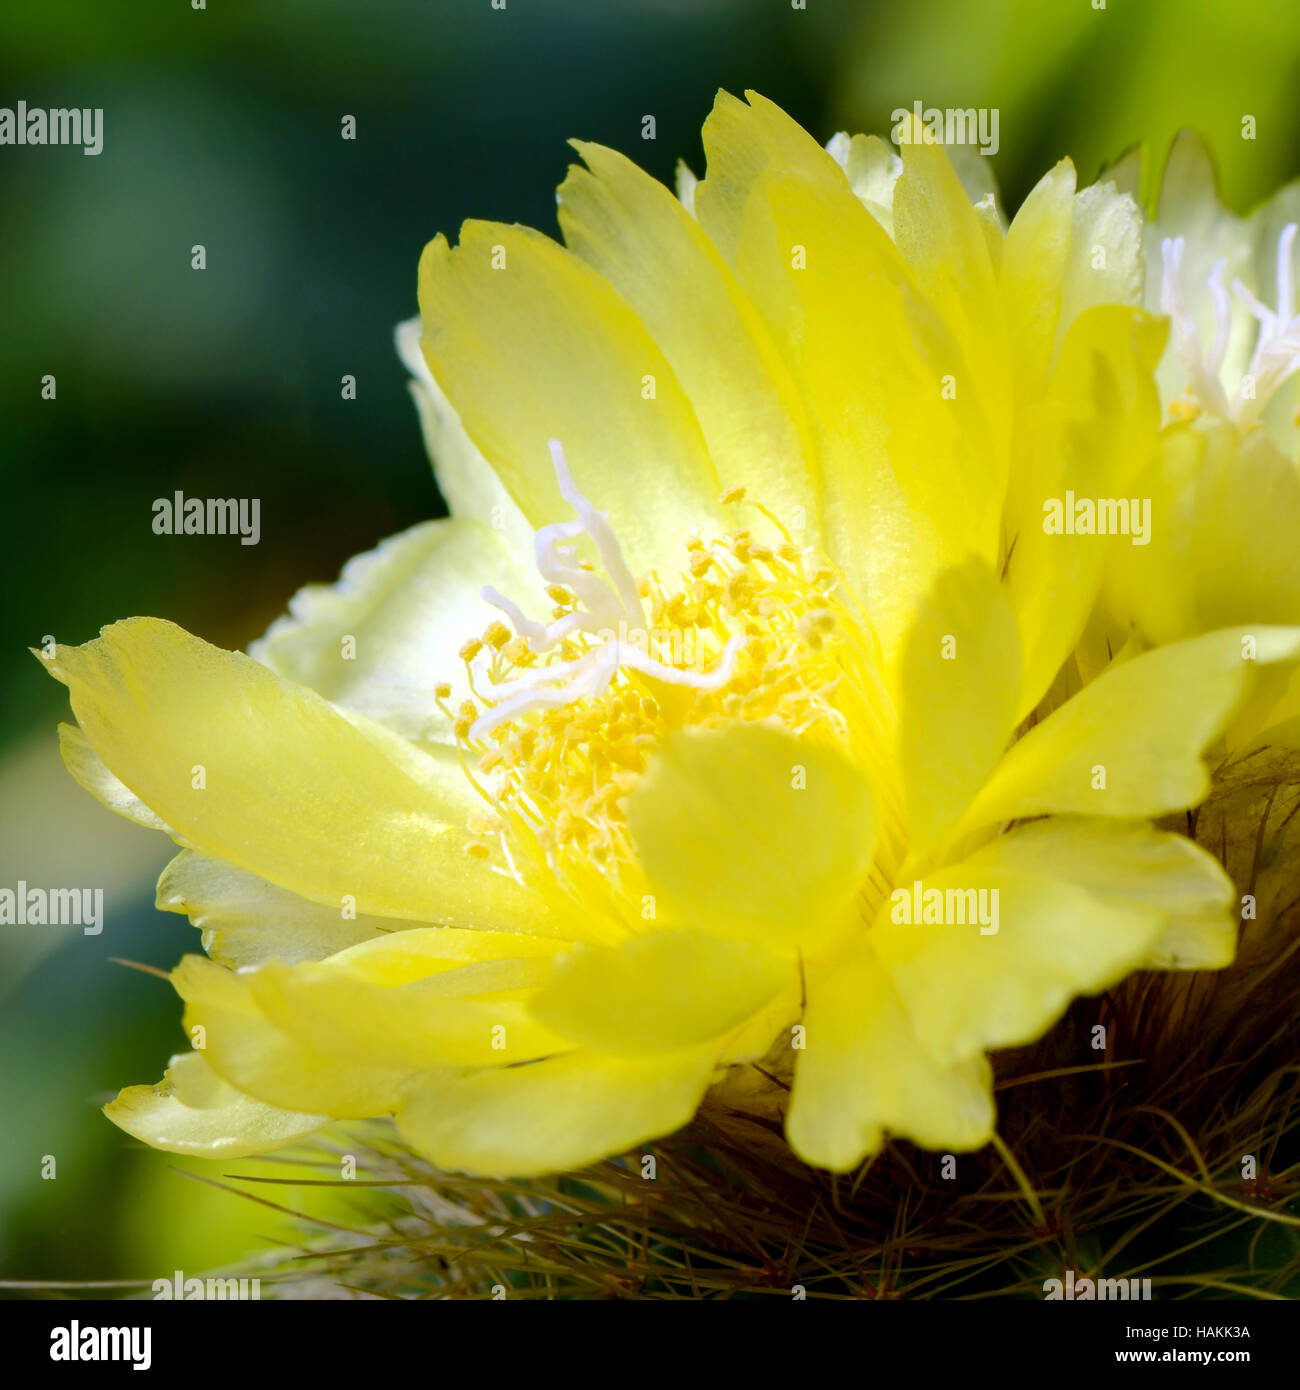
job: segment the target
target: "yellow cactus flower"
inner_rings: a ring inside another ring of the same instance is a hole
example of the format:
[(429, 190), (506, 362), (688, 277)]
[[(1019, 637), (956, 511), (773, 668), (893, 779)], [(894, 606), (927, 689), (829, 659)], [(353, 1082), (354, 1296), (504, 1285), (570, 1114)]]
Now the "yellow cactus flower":
[[(1165, 643), (1240, 622), (1296, 623), (1300, 617), (1300, 399), (1300, 311), (1295, 300), (1300, 182), (1289, 184), (1245, 219), (1221, 206), (1209, 155), (1199, 139), (1187, 133), (1177, 139), (1164, 169), (1157, 213), (1146, 232), (1147, 307), (1169, 316), (1172, 336), (1157, 373), (1167, 417), (1149, 463), (1134, 481), (1132, 492), (1148, 502), (1156, 524), (1141, 547), (1120, 543), (1110, 552), (1101, 608), (1088, 642), (1094, 666), (1110, 648), (1134, 639), (1139, 646)], [(1300, 714), (1299, 689), (1262, 717), (1269, 724)], [(1111, 174), (1123, 186), (1135, 187), (1141, 172), (1135, 155)]]
[(785, 1131), (804, 1161), (844, 1171), (896, 1134), (933, 1148), (976, 1149), (994, 1134), (989, 1051), (1037, 1039), (1075, 996), (1101, 991), (1135, 969), (1224, 966), (1236, 944), (1232, 885), (1214, 859), (1149, 821), (1197, 804), (1209, 786), (1202, 759), (1263, 672), (1300, 659), (1300, 628), (1237, 625), (1119, 662), (1069, 698), (1055, 683), (1097, 598), (1105, 547), (1043, 526), (1044, 503), (1067, 490), (1103, 498), (1130, 486), (1155, 439), (1162, 326), (1141, 309), (1140, 214), (1111, 184), (1078, 191), (1068, 163), (1049, 172), (1010, 225), (921, 133), (900, 152), (858, 136), (823, 149), (768, 101), (721, 96), (704, 129), (708, 176), (673, 195), (614, 152), (588, 145), (559, 193), (565, 247), (525, 228), (468, 222), (455, 249), (438, 237), (420, 263), (420, 321), (398, 333), (451, 520), (421, 525), (349, 564), (336, 587), (306, 589), (248, 656), (220, 651), (160, 620), (130, 619), (48, 659), (79, 720), (63, 739), (71, 772), (115, 811), (169, 833), (184, 847), (159, 884), (159, 905), (191, 915), (208, 950), (173, 971), (192, 1045), (159, 1086), (128, 1088), (107, 1110), (122, 1128), (159, 1147), (212, 1155), (274, 1148), (333, 1118), (392, 1115), (411, 1144), (442, 1167), (509, 1176), (574, 1168), (670, 1132), (755, 1065), (789, 1089)]

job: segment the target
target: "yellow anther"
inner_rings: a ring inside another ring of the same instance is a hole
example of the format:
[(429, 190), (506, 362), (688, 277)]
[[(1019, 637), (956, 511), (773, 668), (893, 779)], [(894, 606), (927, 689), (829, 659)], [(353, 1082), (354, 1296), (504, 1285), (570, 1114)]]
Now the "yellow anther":
[[(592, 872), (605, 875), (617, 892), (632, 891), (639, 878), (627, 858), (635, 853), (625, 820), (625, 798), (634, 790), (664, 736), (679, 729), (719, 729), (740, 720), (778, 719), (794, 730), (834, 740), (847, 737), (842, 690), (861, 702), (854, 671), (844, 664), (855, 649), (855, 620), (830, 597), (840, 586), (834, 571), (823, 564), (811, 581), (805, 577), (805, 555), (771, 514), (757, 508), (775, 527), (773, 547), (743, 529), (726, 536), (686, 537), (682, 569), (670, 568), (667, 582), (652, 570), (635, 582), (654, 637), (644, 655), (662, 666), (717, 676), (715, 684), (677, 681), (670, 670), (651, 677), (624, 662), (606, 675), (598, 693), (563, 695), (567, 703), (547, 709), (540, 700), (496, 727), (483, 743), (473, 746), (475, 784), (496, 815), (469, 821), (473, 856), (495, 859), (500, 836), (509, 868), (556, 872), (579, 892)], [(485, 673), (470, 666), (470, 694), (476, 682), (544, 681), (549, 668), (590, 658), (606, 639), (581, 629), (540, 655), (501, 622), (492, 622), (481, 637), (462, 646), (461, 658), (471, 662), (485, 647), (500, 656)], [(456, 706), (455, 736), (466, 745), (473, 724), (493, 708), (490, 690)], [(572, 587), (553, 582), (545, 589), (559, 619), (583, 606)], [(744, 500), (745, 488), (733, 487), (721, 494), (724, 504)], [(741, 640), (733, 665), (722, 666), (727, 645)], [(440, 701), (451, 697), (451, 681), (436, 685)], [(662, 704), (647, 693), (647, 685), (670, 695)], [(552, 684), (562, 692), (567, 684), (561, 672)], [(846, 632), (824, 640), (840, 624)]]
[(747, 606), (754, 596), (755, 590), (754, 578), (742, 572), (733, 575), (727, 584), (727, 597), (737, 608)]
[(744, 486), (733, 486), (727, 488), (720, 494), (719, 501), (720, 505), (728, 505), (743, 500), (745, 496), (746, 490)]
[(664, 607), (664, 616), (674, 625), (682, 628), (693, 626), (698, 615), (698, 610), (684, 594), (677, 594), (672, 597)]
[(480, 841), (473, 841), (465, 845), (465, 854), (473, 859), (484, 860), (489, 859), (491, 852), (490, 846)]
[(452, 685), (448, 682), (438, 682), (434, 688), (435, 698), (440, 701), (449, 699), (452, 693)]

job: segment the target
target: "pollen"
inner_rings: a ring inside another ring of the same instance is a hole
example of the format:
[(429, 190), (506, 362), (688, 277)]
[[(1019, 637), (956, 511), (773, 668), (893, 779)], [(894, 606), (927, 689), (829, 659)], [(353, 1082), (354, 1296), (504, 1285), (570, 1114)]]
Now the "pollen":
[[(453, 726), (464, 766), (498, 832), (498, 852), (478, 838), (465, 851), (480, 859), (503, 853), (511, 873), (544, 872), (578, 897), (598, 892), (630, 919), (640, 886), (625, 804), (659, 742), (671, 731), (759, 721), (775, 722), (802, 738), (832, 745), (890, 775), (887, 734), (892, 718), (867, 622), (834, 568), (794, 545), (788, 534), (774, 547), (749, 533), (683, 537), (681, 572), (669, 581), (654, 573), (633, 579), (605, 520), (578, 491), (557, 460), (562, 489), (602, 557), (608, 584), (574, 576), (574, 589), (556, 576), (577, 570), (569, 545), (548, 550), (546, 533), (538, 533), (539, 568), (556, 611), (549, 628), (531, 620), (493, 590), (484, 595), (512, 620), (516, 636), (497, 621), (459, 650), (469, 667), (474, 698), (459, 704)], [(741, 500), (746, 489), (730, 488), (723, 499)]]

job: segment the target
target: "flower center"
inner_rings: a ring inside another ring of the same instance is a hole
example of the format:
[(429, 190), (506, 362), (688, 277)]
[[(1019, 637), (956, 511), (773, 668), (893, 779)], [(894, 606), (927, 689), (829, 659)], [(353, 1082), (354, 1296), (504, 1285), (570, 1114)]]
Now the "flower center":
[[(550, 444), (561, 492), (577, 520), (544, 527), (536, 534), (536, 564), (554, 606), (549, 624), (532, 620), (493, 589), (483, 594), (511, 623), (495, 622), (461, 648), (472, 695), (452, 717), (468, 774), (487, 804), (475, 853), (493, 855), (487, 837), (497, 839), (509, 872), (521, 876), (521, 857), (554, 876), (573, 896), (613, 898), (618, 916), (633, 921), (643, 888), (625, 818), (625, 802), (659, 740), (672, 731), (755, 721), (775, 722), (802, 739), (836, 747), (868, 769), (890, 806), (883, 806), (881, 859), (902, 862), (900, 800), (890, 754), (893, 711), (880, 674), (869, 626), (835, 569), (798, 545), (766, 507), (746, 502), (744, 488), (729, 488), (719, 500), (729, 506), (753, 505), (771, 528), (772, 544), (743, 529), (711, 539), (684, 537), (682, 572), (668, 580), (655, 573), (633, 580), (609, 522), (575, 486), (558, 441)], [(603, 572), (577, 554), (579, 539), (589, 537)]]
[(1286, 224), (1279, 238), (1276, 256), (1276, 310), (1262, 304), (1238, 278), (1231, 289), (1260, 325), (1250, 363), (1230, 399), (1222, 375), (1232, 327), (1231, 300), (1221, 281), (1227, 261), (1221, 257), (1214, 262), (1206, 283), (1214, 313), (1214, 333), (1207, 353), (1203, 349), (1196, 323), (1184, 300), (1180, 276), (1185, 243), (1182, 237), (1161, 241), (1163, 268), (1160, 309), (1171, 318), (1172, 346), (1187, 368), (1189, 396), (1174, 402), (1170, 411), (1183, 418), (1193, 418), (1205, 407), (1245, 428), (1254, 424), (1278, 388), (1300, 368), (1300, 319), (1296, 312), (1292, 259), (1298, 224)]

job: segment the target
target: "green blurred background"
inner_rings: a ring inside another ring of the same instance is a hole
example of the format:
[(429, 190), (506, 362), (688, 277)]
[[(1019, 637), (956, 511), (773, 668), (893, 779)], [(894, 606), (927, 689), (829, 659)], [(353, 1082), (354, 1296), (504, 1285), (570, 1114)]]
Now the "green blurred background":
[[(164, 982), (113, 963), (112, 956), (168, 967), (197, 941), (185, 919), (152, 911), (152, 883), (172, 847), (100, 809), (62, 771), (54, 731), (67, 701), (24, 649), (48, 635), (78, 643), (118, 616), (156, 613), (232, 648), (257, 635), (301, 583), (332, 579), (347, 556), (440, 510), (392, 344), (393, 324), (414, 312), (416, 258), (429, 237), (475, 215), (555, 229), (554, 200), (574, 135), (616, 146), (667, 180), (679, 155), (702, 174), (699, 128), (718, 87), (761, 89), (824, 140), (838, 129), (887, 131), (897, 105), (998, 107), (1002, 148), (993, 162), (1011, 208), (1055, 158), (1071, 153), (1085, 178), (1137, 140), (1162, 154), (1179, 126), (1199, 127), (1218, 152), (1227, 200), (1241, 212), (1299, 170), (1300, 9), (1294, 0), (1106, 0), (908, 0), (589, 0), (323, 0), (131, 0), (7, 0), (0, 22), (0, 105), (103, 107), (105, 150), (0, 147), (0, 485), (4, 516), (0, 747), (0, 883), (103, 887), (107, 927), (98, 938), (67, 928), (0, 926), (0, 1279), (146, 1279), (209, 1267), (276, 1235), (275, 1214), (183, 1176), (188, 1165), (134, 1146), (95, 1109), (123, 1083), (156, 1080), (169, 1053), (182, 1047), (178, 1001)], [(262, 541), (153, 535), (151, 502), (178, 489), (189, 495), (261, 498)], [(190, 270), (193, 244), (206, 246), (207, 270)], [(342, 375), (356, 376), (356, 400), (341, 399)], [(339, 138), (344, 115), (356, 117), (356, 141)], [(57, 377), (57, 399), (40, 399), (45, 374)], [(640, 138), (645, 114), (656, 116), (656, 140)], [(1243, 116), (1256, 117), (1257, 139), (1241, 139)], [(56, 1157), (57, 1178), (41, 1178), (43, 1156)], [(243, 1162), (202, 1171), (254, 1171)]]

